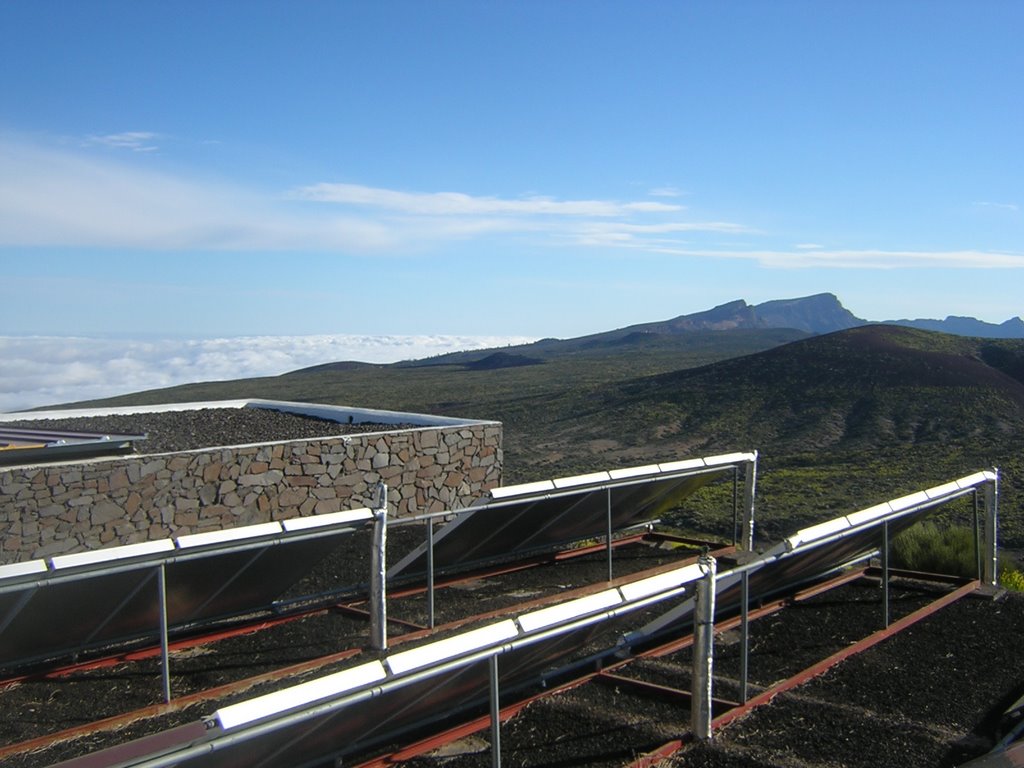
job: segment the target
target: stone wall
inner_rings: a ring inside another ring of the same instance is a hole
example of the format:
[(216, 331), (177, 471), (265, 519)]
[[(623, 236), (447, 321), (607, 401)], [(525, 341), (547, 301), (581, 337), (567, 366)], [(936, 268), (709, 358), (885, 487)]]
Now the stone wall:
[(387, 483), (390, 514), (404, 516), (457, 508), (500, 484), (502, 467), (501, 424), (482, 422), (454, 426), (432, 427), (156, 455), (123, 457), (28, 467), (0, 467), (0, 565), (116, 544), (126, 544), (223, 528), (371, 506), (376, 483)]

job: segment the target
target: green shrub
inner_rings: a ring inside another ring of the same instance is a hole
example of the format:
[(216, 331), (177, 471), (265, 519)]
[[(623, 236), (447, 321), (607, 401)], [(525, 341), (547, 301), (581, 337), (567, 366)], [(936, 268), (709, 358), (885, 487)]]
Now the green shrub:
[[(929, 520), (917, 524), (893, 539), (890, 552), (893, 566), (910, 570), (974, 578), (979, 574), (975, 550), (974, 531), (969, 527), (942, 527)], [(1009, 556), (1001, 555), (998, 562), (999, 583), (1008, 590), (1024, 592), (1024, 575)]]
[(895, 567), (924, 572), (946, 574), (971, 578), (977, 575), (974, 533), (969, 527), (940, 527), (929, 520), (915, 525), (894, 538), (891, 544), (891, 562)]
[(1005, 567), (1000, 569), (999, 584), (1010, 591), (1019, 592), (1024, 592), (1024, 574), (1018, 569), (1014, 567)]

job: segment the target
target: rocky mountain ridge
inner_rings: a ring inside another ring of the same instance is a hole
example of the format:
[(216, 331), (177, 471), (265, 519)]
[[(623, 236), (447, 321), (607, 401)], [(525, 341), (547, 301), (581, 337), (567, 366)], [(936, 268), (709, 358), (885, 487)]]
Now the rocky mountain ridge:
[[(690, 331), (781, 328), (790, 328), (817, 335), (880, 322), (859, 318), (845, 308), (834, 294), (824, 293), (805, 297), (769, 301), (754, 306), (743, 300), (732, 301), (707, 310), (677, 317), (667, 321), (639, 324), (621, 330), (626, 332), (672, 334)], [(972, 317), (949, 316), (943, 320), (933, 319), (905, 319), (880, 321), (885, 324), (937, 331), (955, 335), (988, 338), (1024, 338), (1024, 321), (1019, 317), (1012, 318), (1000, 324), (988, 323)]]

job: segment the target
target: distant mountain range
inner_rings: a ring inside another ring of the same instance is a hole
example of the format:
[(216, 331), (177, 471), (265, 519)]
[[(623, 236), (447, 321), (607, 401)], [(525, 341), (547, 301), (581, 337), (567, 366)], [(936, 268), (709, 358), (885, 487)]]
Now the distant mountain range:
[[(834, 294), (824, 293), (806, 297), (770, 301), (753, 306), (742, 300), (733, 301), (705, 311), (680, 316), (670, 320), (631, 326), (612, 333), (647, 333), (670, 334), (693, 331), (715, 330), (789, 328), (815, 335), (878, 323), (857, 317), (844, 307)], [(1000, 324), (989, 323), (970, 317), (950, 316), (943, 320), (931, 319), (905, 319), (882, 321), (886, 324), (943, 332), (956, 335), (986, 338), (1024, 338), (1024, 320), (1017, 316)]]

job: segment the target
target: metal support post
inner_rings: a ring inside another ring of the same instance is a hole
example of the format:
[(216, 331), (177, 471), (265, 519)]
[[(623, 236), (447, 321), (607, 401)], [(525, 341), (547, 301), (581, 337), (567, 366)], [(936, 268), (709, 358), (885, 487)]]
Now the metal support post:
[(170, 703), (171, 699), (169, 664), (169, 649), (168, 620), (165, 565), (161, 563), (157, 571), (157, 575), (159, 610), (159, 624), (161, 655), (161, 666), (163, 697), (165, 703)]
[(432, 630), (435, 626), (435, 585), (434, 562), (434, 532), (433, 519), (428, 517), (427, 521), (427, 597), (428, 603), (427, 607), (428, 627)]
[(745, 551), (753, 551), (754, 543), (754, 528), (756, 483), (757, 477), (757, 454), (755, 450), (753, 459), (747, 463), (745, 470), (744, 487), (744, 510), (743, 525), (741, 533), (740, 548)]
[(387, 486), (381, 482), (377, 487), (377, 499), (374, 515), (373, 539), (371, 555), (370, 625), (370, 643), (373, 650), (383, 651), (387, 649), (386, 565), (387, 515)]
[(489, 659), (490, 701), (492, 768), (501, 768), (500, 718), (500, 704), (498, 670), (498, 655), (494, 654)]
[(999, 476), (998, 469), (994, 469), (995, 479), (985, 485), (985, 508), (983, 582), (991, 586), (996, 586), (998, 582), (998, 545), (997, 538), (998, 516)]
[(974, 550), (976, 565), (976, 577), (980, 583), (983, 576), (983, 563), (981, 539), (981, 529), (978, 491), (975, 486), (972, 494), (973, 508), (973, 528)]
[(743, 570), (741, 577), (741, 614), (740, 681), (740, 703), (745, 704), (748, 699), (749, 648), (750, 644), (749, 631), (749, 571)]
[(889, 560), (890, 550), (889, 523), (887, 521), (883, 523), (882, 530), (883, 538), (881, 550), (881, 563), (882, 575), (881, 577), (883, 593), (883, 624), (885, 628), (889, 628), (890, 620), (889, 589)]
[(696, 582), (696, 607), (693, 655), (693, 687), (691, 705), (691, 728), (695, 738), (700, 741), (707, 741), (711, 740), (713, 651), (714, 631), (716, 560), (711, 555), (703, 554), (698, 561), (703, 577)]
[(606, 529), (607, 572), (607, 581), (613, 581), (613, 561), (612, 538), (612, 491), (610, 487), (606, 490), (607, 502)]
[(738, 545), (740, 539), (739, 530), (739, 515), (738, 511), (739, 507), (738, 494), (738, 474), (739, 470), (738, 466), (733, 466), (732, 477), (732, 495), (733, 517), (733, 538), (732, 542), (734, 546)]

